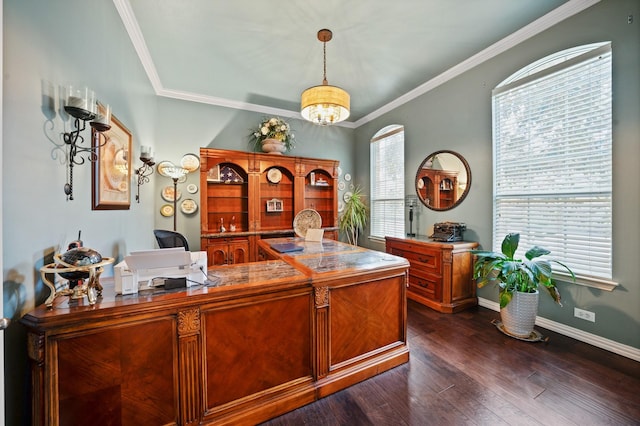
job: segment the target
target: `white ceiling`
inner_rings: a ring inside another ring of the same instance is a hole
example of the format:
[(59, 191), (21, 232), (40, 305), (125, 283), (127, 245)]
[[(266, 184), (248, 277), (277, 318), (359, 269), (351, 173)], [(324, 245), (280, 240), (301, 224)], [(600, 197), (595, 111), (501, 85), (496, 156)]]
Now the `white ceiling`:
[(236, 0), (113, 0), (158, 95), (290, 117), (299, 117), (300, 94), (304, 89), (322, 83), (322, 44), (317, 38), (317, 31), (324, 27), (333, 31), (333, 39), (327, 43), (327, 78), (330, 84), (342, 87), (350, 93), (352, 113), (347, 126), (355, 127), (491, 57), (582, 10), (599, 0)]

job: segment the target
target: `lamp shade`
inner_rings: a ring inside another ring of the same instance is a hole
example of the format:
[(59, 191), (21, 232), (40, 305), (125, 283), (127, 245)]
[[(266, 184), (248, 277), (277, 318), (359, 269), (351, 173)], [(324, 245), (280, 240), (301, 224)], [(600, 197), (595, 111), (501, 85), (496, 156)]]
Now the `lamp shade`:
[(306, 89), (301, 96), (301, 113), (304, 119), (322, 125), (333, 124), (347, 119), (350, 114), (350, 95), (344, 90), (338, 87), (329, 85), (320, 85)]
[(188, 170), (185, 169), (181, 167), (173, 166), (169, 166), (171, 167), (167, 167), (163, 168), (163, 173), (167, 176), (171, 178), (176, 180), (181, 178), (187, 174), (188, 174)]

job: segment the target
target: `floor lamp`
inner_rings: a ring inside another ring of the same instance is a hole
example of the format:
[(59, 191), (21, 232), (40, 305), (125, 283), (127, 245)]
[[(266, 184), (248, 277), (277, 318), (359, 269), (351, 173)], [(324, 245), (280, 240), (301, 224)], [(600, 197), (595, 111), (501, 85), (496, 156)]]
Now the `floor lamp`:
[(412, 227), (414, 215), (414, 209), (417, 205), (417, 196), (415, 195), (406, 195), (405, 200), (405, 206), (410, 208), (409, 209), (409, 220), (410, 226), (409, 233), (407, 233), (407, 236), (411, 237), (415, 237), (416, 233), (413, 232)]
[(177, 187), (178, 180), (187, 175), (189, 171), (181, 167), (171, 166), (173, 167), (169, 167), (163, 168), (163, 174), (169, 177), (173, 180), (174, 187), (173, 202), (173, 214), (174, 218), (173, 223), (173, 231), (176, 232), (177, 230), (177, 200), (178, 196)]

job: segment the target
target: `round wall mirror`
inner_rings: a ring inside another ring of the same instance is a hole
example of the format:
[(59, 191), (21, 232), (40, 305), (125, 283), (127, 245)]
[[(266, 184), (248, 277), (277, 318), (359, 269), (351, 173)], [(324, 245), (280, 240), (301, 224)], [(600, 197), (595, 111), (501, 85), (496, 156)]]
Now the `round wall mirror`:
[(471, 185), (471, 172), (467, 161), (458, 153), (446, 150), (442, 150), (433, 153), (424, 160), (419, 167), (416, 176), (416, 190), (418, 197), (425, 206), (432, 210), (441, 211), (452, 209), (461, 203), (468, 193)]

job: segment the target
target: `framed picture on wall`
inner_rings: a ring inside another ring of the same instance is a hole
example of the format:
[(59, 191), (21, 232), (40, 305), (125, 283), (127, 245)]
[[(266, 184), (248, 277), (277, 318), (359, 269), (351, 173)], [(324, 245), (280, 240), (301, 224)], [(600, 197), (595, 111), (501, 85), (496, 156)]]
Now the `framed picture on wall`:
[[(97, 160), (92, 162), (92, 210), (128, 210), (130, 206), (131, 182), (131, 166), (132, 136), (130, 132), (116, 117), (111, 116), (111, 128), (107, 131), (101, 133), (92, 128), (92, 147), (97, 155)], [(98, 103), (98, 112), (105, 107)]]

